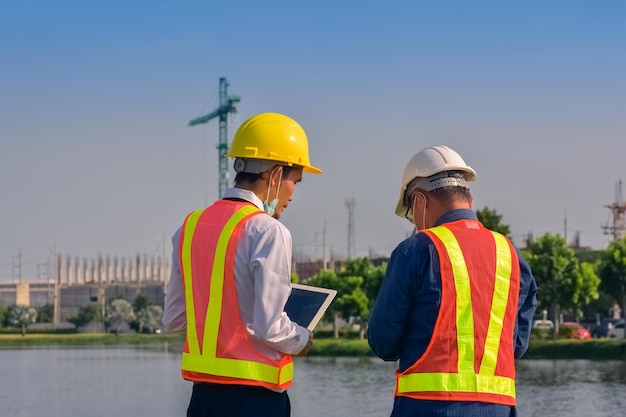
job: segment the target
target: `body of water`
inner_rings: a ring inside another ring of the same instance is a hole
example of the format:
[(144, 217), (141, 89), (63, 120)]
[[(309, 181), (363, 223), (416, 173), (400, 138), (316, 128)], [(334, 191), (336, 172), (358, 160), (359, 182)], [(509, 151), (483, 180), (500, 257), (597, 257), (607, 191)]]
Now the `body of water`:
[[(133, 416), (160, 417), (184, 416), (191, 391), (191, 383), (180, 378), (180, 352), (172, 351), (166, 346), (149, 347), (128, 347), (50, 348), (15, 350), (0, 350), (0, 417), (85, 417)], [(624, 415), (626, 408), (626, 361), (545, 360), (523, 360), (518, 363), (518, 411), (521, 416), (548, 415), (552, 417), (598, 417)], [(392, 408), (395, 364), (383, 362), (374, 358), (312, 358), (296, 358), (294, 385), (289, 389), (293, 417), (376, 417), (388, 416)]]

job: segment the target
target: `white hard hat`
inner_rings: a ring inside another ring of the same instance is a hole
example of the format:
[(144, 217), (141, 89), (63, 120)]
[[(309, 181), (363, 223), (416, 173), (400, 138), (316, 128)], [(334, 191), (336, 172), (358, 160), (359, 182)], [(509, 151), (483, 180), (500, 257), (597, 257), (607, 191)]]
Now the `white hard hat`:
[[(410, 159), (404, 170), (400, 194), (395, 211), (396, 215), (404, 218), (407, 208), (404, 203), (404, 199), (407, 187), (411, 182), (417, 178), (430, 179), (419, 184), (419, 188), (429, 191), (446, 186), (462, 186), (468, 189), (467, 181), (475, 181), (477, 177), (476, 173), (463, 159), (455, 150), (443, 145), (434, 145), (421, 150)], [(455, 171), (463, 173), (464, 178), (459, 178), (445, 174), (451, 171)]]

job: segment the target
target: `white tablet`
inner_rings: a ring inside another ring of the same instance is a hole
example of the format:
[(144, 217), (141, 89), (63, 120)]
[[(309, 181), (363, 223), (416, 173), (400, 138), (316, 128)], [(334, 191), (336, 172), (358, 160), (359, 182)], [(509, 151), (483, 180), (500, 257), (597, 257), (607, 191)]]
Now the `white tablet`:
[(291, 320), (312, 331), (318, 323), (336, 295), (336, 290), (310, 286), (301, 284), (292, 284), (292, 289), (291, 294), (285, 306), (285, 311)]

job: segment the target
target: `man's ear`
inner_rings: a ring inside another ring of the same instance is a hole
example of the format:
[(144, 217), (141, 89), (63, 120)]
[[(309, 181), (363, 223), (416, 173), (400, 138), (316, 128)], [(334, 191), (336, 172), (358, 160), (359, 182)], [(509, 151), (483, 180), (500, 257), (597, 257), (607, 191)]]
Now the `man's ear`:
[(270, 183), (272, 185), (276, 185), (281, 175), (282, 177), (282, 166), (280, 165), (275, 165), (271, 167), (271, 168), (264, 172), (262, 177), (263, 179), (267, 179)]

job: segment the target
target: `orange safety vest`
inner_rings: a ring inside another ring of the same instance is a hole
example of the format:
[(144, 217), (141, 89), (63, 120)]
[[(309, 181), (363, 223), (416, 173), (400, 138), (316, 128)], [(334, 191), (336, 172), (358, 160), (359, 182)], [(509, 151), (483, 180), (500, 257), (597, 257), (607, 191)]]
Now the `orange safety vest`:
[(182, 359), (182, 375), (184, 379), (193, 381), (260, 386), (275, 390), (287, 389), (291, 384), (293, 373), (293, 363), (291, 355), (283, 354), (280, 360), (274, 360), (262, 354), (251, 344), (249, 335), (241, 319), (238, 304), (234, 272), (234, 260), (238, 239), (244, 223), (253, 216), (264, 212), (252, 204), (226, 200), (219, 200), (210, 207), (196, 211), (187, 216), (182, 228), (179, 244), (179, 254), (186, 304), (187, 336)]
[(484, 228), (477, 220), (460, 220), (422, 231), (431, 238), (439, 255), (442, 287), (441, 303), (431, 339), (423, 355), (412, 365), (403, 372), (396, 371), (396, 395), (425, 400), (475, 401), (515, 406), (514, 330), (516, 321), (520, 281), (520, 271), (517, 253), (508, 239), (502, 235)]

